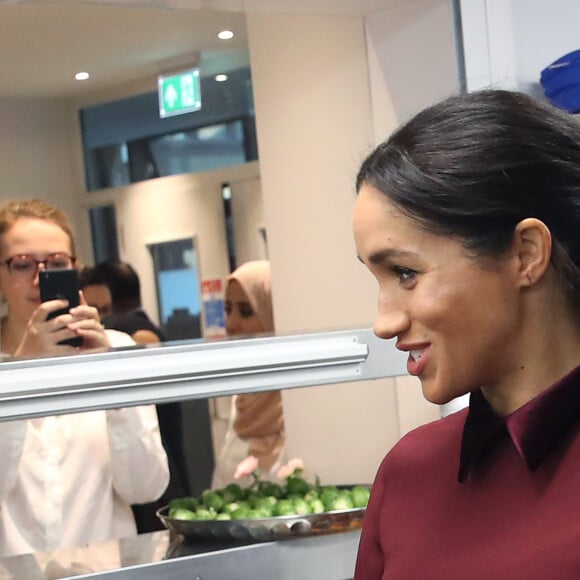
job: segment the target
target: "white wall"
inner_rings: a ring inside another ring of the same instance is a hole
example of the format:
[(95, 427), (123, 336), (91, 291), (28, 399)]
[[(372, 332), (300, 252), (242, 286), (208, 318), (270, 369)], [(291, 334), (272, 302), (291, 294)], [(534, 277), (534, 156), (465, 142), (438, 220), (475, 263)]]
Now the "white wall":
[(71, 136), (71, 122), (69, 110), (65, 101), (45, 99), (22, 99), (2, 98), (0, 102), (0, 125), (3, 131), (0, 140), (0, 173), (2, 180), (0, 195), (1, 200), (37, 197), (67, 210), (68, 218), (78, 227), (78, 192), (75, 188), (73, 176), (73, 142)]
[[(247, 21), (256, 113), (263, 197), (272, 263), (274, 311), (277, 333), (369, 326), (375, 303), (373, 283), (357, 261), (351, 230), (351, 213), (355, 195), (353, 185), (357, 167), (372, 141), (372, 134), (364, 26), (361, 18), (290, 15), (250, 14)], [(290, 456), (302, 456), (307, 467), (327, 482), (370, 481), (386, 448), (399, 436), (393, 388), (381, 381), (284, 391), (283, 398)]]
[(268, 258), (266, 245), (260, 233), (260, 228), (266, 228), (263, 206), (260, 179), (256, 177), (251, 179), (237, 181), (229, 184), (232, 190), (232, 205), (233, 225), (236, 255), (238, 266), (249, 260)]
[(541, 71), (556, 59), (571, 51), (580, 49), (580, 40), (578, 34), (578, 24), (580, 20), (580, 4), (575, 0), (502, 0), (461, 0), (462, 24), (465, 50), (466, 72), (469, 90), (488, 87), (515, 89), (537, 93)]
[(408, 0), (404, 2), (393, 2), (390, 6), (366, 19), (366, 27), (371, 89), (374, 135), (376, 144), (382, 141), (400, 124), (429, 104), (457, 92), (458, 84), (455, 62), (455, 52), (452, 17), (448, 0)]
[[(400, 124), (429, 104), (457, 92), (458, 87), (452, 17), (448, 0), (409, 0), (405, 2), (398, 2), (366, 19), (366, 28), (374, 136), (375, 145), (380, 143)], [(426, 401), (423, 396), (418, 379), (408, 376), (395, 379), (396, 400), (400, 437), (416, 426), (441, 417), (440, 408)]]
[[(446, 2), (437, 0), (405, 3), (371, 16), (365, 24), (362, 18), (284, 15), (250, 15), (247, 22), (254, 87), (263, 193), (272, 257), (275, 318), (278, 333), (372, 325), (376, 304), (376, 288), (371, 276), (357, 261), (351, 230), (351, 213), (355, 198), (354, 179), (361, 161), (379, 137), (386, 137), (399, 121), (429, 103), (456, 90), (455, 62), (451, 16)], [(283, 392), (290, 455), (298, 455), (327, 482), (370, 481), (384, 453), (410, 428), (440, 416), (438, 408), (424, 403), (417, 380), (407, 378), (397, 386), (391, 379)]]
[(121, 257), (132, 264), (139, 273), (141, 279), (143, 306), (156, 320), (157, 310), (153, 264), (147, 245), (182, 238), (195, 237), (201, 279), (225, 278), (229, 271), (227, 255), (221, 185), (225, 182), (234, 184), (244, 184), (241, 194), (246, 193), (250, 199), (254, 200), (260, 197), (259, 167), (257, 162), (201, 173), (165, 177), (87, 195), (83, 203), (84, 207), (114, 203), (116, 210)]

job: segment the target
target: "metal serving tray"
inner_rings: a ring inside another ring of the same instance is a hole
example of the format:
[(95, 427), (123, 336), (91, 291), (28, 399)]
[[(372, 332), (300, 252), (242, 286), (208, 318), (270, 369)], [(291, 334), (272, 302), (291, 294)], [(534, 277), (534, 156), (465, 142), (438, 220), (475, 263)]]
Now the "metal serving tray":
[(156, 512), (159, 518), (168, 529), (189, 539), (216, 540), (231, 540), (243, 542), (253, 541), (260, 542), (351, 531), (359, 529), (362, 525), (365, 508), (356, 508), (332, 511), (315, 514), (282, 516), (254, 519), (220, 520), (179, 520), (168, 516), (168, 506), (164, 506)]

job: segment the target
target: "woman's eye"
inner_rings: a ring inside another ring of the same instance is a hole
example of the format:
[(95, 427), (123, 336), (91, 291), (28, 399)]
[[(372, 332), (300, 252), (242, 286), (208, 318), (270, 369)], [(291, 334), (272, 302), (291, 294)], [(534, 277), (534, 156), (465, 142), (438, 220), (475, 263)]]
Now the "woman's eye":
[(249, 318), (253, 316), (254, 312), (251, 306), (247, 305), (240, 305), (239, 307), (239, 311), (242, 318)]
[(417, 272), (411, 269), (399, 266), (394, 266), (392, 269), (398, 278), (400, 283), (403, 284), (413, 281), (415, 276)]

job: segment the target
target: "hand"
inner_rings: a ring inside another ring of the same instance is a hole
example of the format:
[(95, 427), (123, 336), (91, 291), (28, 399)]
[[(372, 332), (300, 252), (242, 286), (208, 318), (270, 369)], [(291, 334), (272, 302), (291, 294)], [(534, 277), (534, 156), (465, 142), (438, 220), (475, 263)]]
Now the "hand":
[(66, 326), (70, 331), (74, 331), (76, 336), (81, 336), (83, 340), (82, 350), (106, 348), (110, 348), (111, 344), (103, 325), (101, 324), (98, 310), (94, 307), (88, 306), (81, 290), (79, 293), (80, 305), (69, 310), (70, 314), (74, 320)]
[[(59, 315), (51, 319), (47, 319), (49, 314), (68, 306), (67, 300), (52, 300), (40, 304), (31, 317), (27, 324), (27, 328), (24, 336), (13, 356), (24, 357), (44, 356), (54, 354), (73, 354), (83, 350), (98, 348), (110, 348), (110, 342), (100, 321), (97, 309), (87, 305), (82, 293), (79, 293), (80, 305), (70, 309), (69, 313)], [(83, 347), (77, 347), (57, 343), (80, 335), (83, 339)]]

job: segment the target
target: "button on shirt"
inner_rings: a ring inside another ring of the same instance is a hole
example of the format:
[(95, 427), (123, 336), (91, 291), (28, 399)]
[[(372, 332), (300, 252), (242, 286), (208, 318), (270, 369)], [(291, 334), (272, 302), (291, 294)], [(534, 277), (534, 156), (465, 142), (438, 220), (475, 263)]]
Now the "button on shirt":
[(561, 579), (580, 578), (580, 490), (580, 438), (578, 432), (580, 413), (580, 367), (506, 418), (497, 415), (479, 391), (472, 394), (469, 408), (413, 431), (403, 438), (386, 457), (378, 472), (365, 518), (356, 571), (357, 580), (413, 578), (430, 579)]

